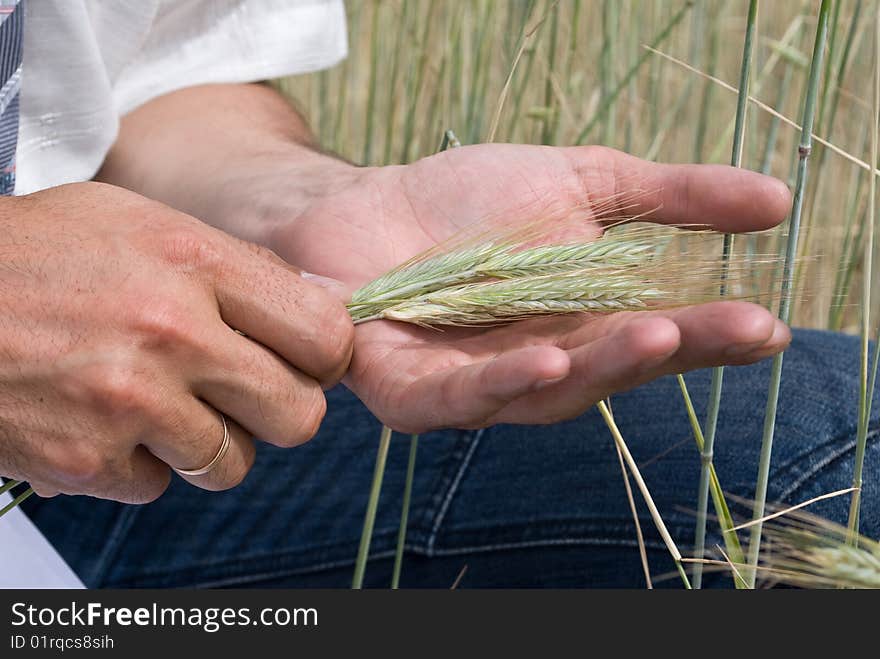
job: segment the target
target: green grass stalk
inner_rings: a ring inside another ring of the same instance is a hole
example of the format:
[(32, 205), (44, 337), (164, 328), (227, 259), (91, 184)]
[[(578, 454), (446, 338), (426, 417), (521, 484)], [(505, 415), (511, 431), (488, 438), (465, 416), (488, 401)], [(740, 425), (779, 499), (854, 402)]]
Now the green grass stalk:
[[(599, 122), (604, 121), (607, 114), (622, 91), (627, 87), (629, 82), (638, 72), (648, 59), (651, 51), (644, 51), (636, 61), (606, 97), (603, 98), (598, 108), (579, 133), (574, 143), (583, 145), (593, 129)], [(656, 49), (664, 42), (694, 4), (693, 0), (686, 0), (682, 7), (678, 10), (650, 44), (652, 48)]]
[[(718, 367), (713, 370), (711, 382), (704, 444), (701, 453), (701, 468), (698, 489), (697, 512), (697, 522), (695, 534), (695, 557), (699, 559), (704, 558), (706, 528), (710, 475), (722, 393), (724, 368)], [(759, 0), (750, 0), (741, 66), (731, 165), (737, 167), (741, 167), (748, 102), (751, 65), (753, 56)], [(729, 262), (733, 246), (733, 238), (730, 233), (723, 236), (722, 260), (725, 264)], [(693, 585), (696, 590), (701, 587), (703, 564), (696, 561), (693, 570)], [(726, 294), (726, 284), (722, 281), (721, 292), (722, 297)]]
[[(535, 62), (535, 54), (538, 44), (538, 39), (543, 21), (539, 21), (535, 28), (530, 28), (532, 18), (537, 8), (537, 3), (532, 0), (525, 15), (517, 54), (513, 63), (505, 85), (513, 89), (513, 100), (511, 118), (507, 128), (507, 134), (510, 140), (515, 139), (515, 131), (522, 113), (522, 104)], [(525, 63), (522, 76), (518, 84), (514, 85), (513, 73), (518, 67), (518, 60), (524, 57)], [(490, 134), (494, 134), (497, 130), (489, 130)], [(530, 37), (534, 35), (534, 40)]]
[[(612, 92), (615, 75), (615, 65), (617, 58), (616, 40), (619, 32), (619, 0), (605, 0), (602, 10), (602, 23), (603, 45), (600, 57), (600, 72), (602, 96), (603, 101)], [(612, 108), (603, 124), (603, 134), (601, 142), (606, 145), (611, 146), (615, 144), (616, 113)]]
[[(405, 545), (412, 489), (414, 480), (416, 459), (419, 435), (413, 433), (411, 436), (401, 515), (392, 576), (391, 589), (398, 589)], [(438, 151), (442, 152), (449, 148), (457, 148), (461, 145), (456, 135), (451, 129), (447, 129), (444, 134)]]
[[(833, 67), (838, 50), (837, 45), (841, 8), (844, 3), (840, 0), (834, 0), (834, 4), (829, 21), (829, 33), (826, 51), (825, 66), (822, 82), (822, 87), (819, 99), (819, 106), (817, 110), (817, 125), (821, 126), (825, 125), (825, 113), (827, 109), (828, 96), (833, 81)], [(857, 21), (860, 8), (857, 6), (853, 18)], [(862, 4), (857, 0), (857, 5)]]
[[(744, 563), (745, 556), (735, 529), (735, 523), (724, 495), (714, 464), (710, 463), (710, 473), (709, 490), (711, 494), (715, 511), (722, 533), (722, 537), (729, 556), (734, 563)], [(677, 377), (698, 451), (702, 452), (705, 444), (704, 436), (683, 376), (680, 373)], [(737, 588), (743, 588), (748, 586), (740, 579), (734, 581)]]
[(409, 513), (417, 452), (419, 435), (413, 433), (411, 437), (402, 507), (397, 543), (393, 568), (391, 588), (398, 590), (405, 545)]
[[(665, 107), (665, 103), (663, 97), (666, 90), (664, 76), (667, 68), (664, 62), (656, 60), (651, 63), (651, 68), (648, 78), (648, 90), (647, 97), (650, 110), (646, 119), (648, 127), (648, 133), (655, 136), (659, 134), (661, 109)], [(663, 10), (666, 3), (662, 0), (653, 0), (654, 7), (651, 20), (646, 21), (646, 25), (660, 24), (664, 15)], [(614, 112), (614, 107), (608, 113), (609, 118)]]
[[(374, 127), (376, 120), (376, 113), (375, 109), (377, 92), (379, 61), (379, 50), (383, 40), (373, 38), (371, 46), (370, 69), (366, 110), (365, 114), (364, 147), (362, 164), (366, 166), (371, 165)], [(382, 3), (376, 2), (372, 8), (371, 27), (371, 34), (378, 34), (379, 17)]]
[(383, 426), (381, 434), (370, 492), (358, 551), (356, 559), (355, 568), (352, 584), (352, 589), (362, 589), (364, 577), (375, 520), (378, 508), (378, 504), (392, 432), (389, 427)]
[(692, 100), (692, 88), (694, 80), (689, 78), (676, 101), (672, 106), (665, 114), (656, 131), (652, 133), (654, 137), (651, 144), (643, 157), (647, 160), (655, 160), (658, 156), (661, 148), (665, 142), (668, 135), (673, 128), (680, 124), (682, 110), (688, 102)]
[[(827, 55), (824, 85), (818, 109), (817, 126), (824, 126), (823, 134), (826, 139), (831, 140), (835, 137), (834, 129), (840, 98), (841, 84), (844, 82), (851, 53), (859, 35), (859, 19), (861, 15), (861, 0), (857, 0), (854, 9), (843, 50), (839, 58), (839, 65), (835, 74), (831, 67), (835, 50), (830, 42)], [(816, 207), (819, 200), (824, 199), (822, 194), (827, 177), (819, 176), (810, 191), (805, 205), (808, 210), (804, 217), (812, 218), (817, 216)], [(801, 242), (801, 257), (815, 253), (814, 242), (817, 234), (812, 230), (815, 223), (811, 221), (805, 225)], [(824, 170), (829, 153), (828, 149), (819, 146), (814, 156), (818, 162), (816, 171), (820, 173)], [(802, 258), (795, 275), (795, 281), (799, 282), (808, 268), (809, 259)], [(836, 25), (837, 14), (842, 3), (838, 2), (835, 8), (835, 18), (830, 24)], [(826, 119), (823, 125), (823, 119), (826, 102), (829, 106)], [(833, 89), (830, 85), (834, 81)]]
[[(848, 517), (849, 543), (855, 544), (858, 538), (864, 461), (867, 441), (871, 403), (876, 374), (876, 358), (874, 372), (872, 376), (869, 355), (871, 332), (871, 321), (873, 262), (875, 246), (876, 198), (876, 177), (871, 175), (869, 183), (868, 201), (867, 236), (864, 242), (862, 302), (861, 345), (859, 404), (859, 416), (852, 487), (856, 489), (852, 494)], [(876, 164), (878, 155), (878, 121), (880, 121), (880, 5), (875, 9), (874, 34), (873, 110), (871, 114), (871, 134), (870, 163)]]
[(415, 72), (410, 79), (406, 98), (412, 99), (407, 112), (404, 126), (400, 162), (405, 164), (410, 161), (415, 131), (415, 120), (419, 112), (419, 103), (428, 62), (428, 42), (433, 24), (434, 13), (437, 6), (436, 0), (431, 0), (419, 43), (419, 54)]
[[(638, 111), (639, 97), (637, 80), (634, 76), (628, 83), (626, 89), (626, 94), (624, 102), (626, 107), (623, 150), (629, 153), (636, 153), (635, 145), (640, 115)], [(639, 46), (640, 42), (638, 31), (629, 29), (627, 44), (627, 59), (626, 63), (628, 67), (637, 59), (640, 50)], [(634, 11), (633, 4), (629, 4), (626, 21), (632, 23)]]
[[(766, 136), (765, 148), (760, 168), (761, 173), (768, 175), (771, 173), (774, 154), (778, 143), (780, 122), (779, 118), (775, 116), (771, 116)], [(782, 80), (778, 89), (778, 93), (776, 98), (775, 107), (779, 109), (783, 108), (789, 92), (793, 73), (793, 67), (789, 64), (785, 69)]]
[(550, 39), (548, 47), (549, 56), (548, 61), (548, 69), (545, 82), (544, 97), (544, 104), (549, 114), (542, 120), (542, 130), (541, 143), (548, 146), (553, 143), (559, 110), (555, 106), (553, 86), (553, 79), (556, 70), (559, 16), (560, 11), (558, 2), (552, 8), (553, 15), (551, 23)]
[[(796, 258), (808, 169), (808, 162), (812, 147), (812, 136), (818, 91), (827, 34), (830, 0), (822, 0), (819, 10), (816, 33), (804, 106), (801, 137), (798, 149), (797, 177), (787, 243), (780, 302), (779, 317), (783, 322), (790, 323), (794, 267)], [(759, 463), (753, 514), (753, 519), (762, 519), (765, 510), (772, 449), (780, 389), (784, 353), (780, 353), (773, 360)], [(752, 527), (748, 553), (748, 569), (744, 575), (750, 586), (754, 586), (760, 550), (762, 523), (757, 523)]]
[[(802, 16), (797, 15), (789, 24), (783, 36), (759, 72), (752, 76), (751, 91), (753, 95), (758, 94), (766, 81), (771, 79), (772, 73), (779, 62), (784, 58), (784, 54), (792, 41), (801, 34), (801, 28), (804, 22)], [(735, 130), (735, 119), (728, 123), (708, 158), (708, 162), (715, 162), (720, 160), (722, 153), (726, 148)]]
[[(687, 103), (692, 101), (693, 88), (696, 81), (692, 76), (687, 81), (674, 104), (665, 114), (656, 131), (652, 131), (653, 139), (643, 158), (647, 160), (655, 160), (671, 131), (681, 125), (681, 113)], [(689, 61), (694, 67), (699, 68), (701, 64), (706, 4), (697, 3), (692, 11), (692, 16), (690, 36)], [(656, 107), (663, 107), (659, 103)], [(633, 99), (635, 94), (630, 94)], [(631, 139), (627, 139), (628, 144)]]
[[(703, 83), (704, 89), (702, 94), (694, 144), (694, 162), (702, 161), (709, 120), (710, 109), (715, 86), (707, 81)], [(710, 76), (714, 76), (718, 68), (719, 46), (720, 39), (718, 24), (727, 5), (725, 2), (717, 12), (714, 24), (709, 33), (709, 56), (707, 64), (707, 72)]]
[(473, 66), (470, 72), (470, 89), (468, 95), (468, 108), (464, 125), (468, 132), (465, 138), (469, 143), (477, 143), (480, 138), (480, 118), (482, 114), (482, 107), (480, 90), (483, 79), (488, 76), (484, 62), (485, 53), (489, 50), (485, 45), (487, 38), (489, 24), (489, 13), (493, 3), (486, 1), (483, 13), (479, 21), (479, 26), (474, 35), (474, 47), (475, 55), (472, 62)]
[(403, 59), (402, 52), (402, 46), (404, 42), (404, 38), (408, 25), (408, 11), (412, 4), (404, 2), (401, 6), (400, 25), (395, 44), (394, 56), (388, 86), (388, 94), (386, 112), (387, 116), (385, 142), (382, 163), (386, 165), (391, 164), (393, 146), (398, 106), (395, 100), (397, 92), (400, 64)]
[[(499, 95), (486, 138), (486, 142), (491, 143), (495, 141), (501, 118), (519, 63), (530, 44), (534, 50), (535, 44), (532, 42), (546, 19), (546, 13), (534, 26), (524, 25), (516, 53), (504, 84)], [(528, 77), (534, 58), (533, 54), (528, 63), (526, 71), (526, 78)], [(520, 98), (515, 101), (514, 116), (518, 115)], [(513, 136), (514, 121), (509, 128), (509, 135)], [(558, 10), (558, 0), (554, 5), (554, 10)], [(550, 82), (548, 77), (548, 86)]]
[[(572, 81), (572, 70), (574, 62), (577, 56), (580, 33), (579, 29), (580, 25), (580, 19), (582, 8), (582, 0), (573, 0), (570, 21), (570, 29), (565, 69), (564, 87), (566, 94), (570, 94), (574, 93)], [(561, 123), (557, 122), (557, 129)]]
[[(862, 189), (863, 180), (866, 173), (860, 169), (853, 172), (844, 213), (845, 218), (843, 244), (841, 250), (841, 260), (845, 266), (836, 270), (833, 291), (827, 324), (827, 328), (838, 332), (842, 325), (847, 294), (858, 262), (858, 246), (863, 238), (865, 217), (867, 217), (867, 210)], [(867, 133), (867, 126), (862, 126), (860, 135), (862, 143), (870, 141), (864, 137)]]
[(1, 495), (14, 488), (18, 486), (23, 481), (14, 480), (10, 480), (0, 485), (0, 495)]
[(16, 497), (8, 504), (0, 510), (0, 518), (18, 506), (29, 497), (34, 494), (34, 490), (30, 487)]

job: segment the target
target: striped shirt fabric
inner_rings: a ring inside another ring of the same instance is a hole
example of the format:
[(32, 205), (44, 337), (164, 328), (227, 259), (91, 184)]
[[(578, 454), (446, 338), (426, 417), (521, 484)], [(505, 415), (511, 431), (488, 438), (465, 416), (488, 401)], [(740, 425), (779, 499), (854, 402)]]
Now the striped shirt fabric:
[(19, 94), (21, 83), (22, 40), (24, 15), (23, 8), (24, 0), (0, 0), (0, 195), (8, 195), (13, 193), (15, 185), (15, 158), (19, 125)]

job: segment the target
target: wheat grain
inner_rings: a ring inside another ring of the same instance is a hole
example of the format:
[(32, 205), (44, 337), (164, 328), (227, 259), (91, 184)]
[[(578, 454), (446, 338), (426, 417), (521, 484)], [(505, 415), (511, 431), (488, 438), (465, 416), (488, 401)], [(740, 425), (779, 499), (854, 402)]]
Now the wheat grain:
[(855, 543), (851, 543), (852, 535), (848, 529), (813, 516), (803, 514), (782, 524), (767, 526), (764, 531), (769, 547), (763, 554), (761, 569), (778, 582), (801, 587), (824, 588), (880, 588), (880, 543), (860, 535)]
[[(582, 312), (631, 311), (704, 302), (718, 298), (717, 287), (724, 276), (731, 291), (743, 275), (753, 276), (777, 260), (756, 258), (731, 264), (727, 274), (715, 260), (666, 254), (666, 246), (682, 229), (651, 225), (619, 225), (598, 238), (572, 240), (570, 223), (552, 223), (509, 230), (499, 235), (483, 235), (476, 244), (455, 240), (455, 249), (446, 253), (432, 250), (377, 278), (356, 292), (347, 308), (356, 325), (381, 318), (428, 326), (441, 325), (491, 325), (539, 315)], [(688, 231), (692, 248), (717, 240), (719, 234), (709, 231)], [(541, 244), (549, 237), (563, 240), (559, 243)]]

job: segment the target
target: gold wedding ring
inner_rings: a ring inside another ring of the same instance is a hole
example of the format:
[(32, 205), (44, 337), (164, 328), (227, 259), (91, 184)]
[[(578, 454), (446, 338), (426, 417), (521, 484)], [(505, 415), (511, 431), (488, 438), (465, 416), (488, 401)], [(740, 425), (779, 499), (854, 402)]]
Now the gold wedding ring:
[(226, 419), (222, 413), (218, 413), (222, 422), (223, 432), (223, 438), (219, 449), (217, 453), (211, 461), (203, 467), (196, 469), (183, 469), (173, 468), (178, 473), (187, 476), (198, 476), (206, 474), (216, 467), (216, 465), (220, 462), (227, 452), (230, 444), (230, 436)]

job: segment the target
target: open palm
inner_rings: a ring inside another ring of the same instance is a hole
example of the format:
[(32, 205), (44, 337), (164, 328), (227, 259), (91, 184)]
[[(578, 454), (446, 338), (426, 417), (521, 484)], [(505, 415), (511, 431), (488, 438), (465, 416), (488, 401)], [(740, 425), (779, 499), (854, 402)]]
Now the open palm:
[[(602, 398), (666, 374), (715, 365), (751, 363), (783, 349), (791, 338), (788, 329), (763, 308), (743, 302), (722, 302), (673, 310), (547, 317), (490, 328), (449, 328), (439, 331), (386, 321), (369, 322), (357, 328), (351, 368), (345, 382), (382, 422), (402, 432), (419, 432), (442, 427), (478, 427), (499, 423), (549, 423), (576, 416)], [(307, 271), (336, 278), (354, 289), (475, 221), (521, 221), (575, 212), (601, 229), (601, 219), (590, 212), (592, 202), (643, 189), (634, 212), (646, 212), (650, 221), (709, 225), (723, 231), (738, 232), (769, 228), (784, 219), (791, 197), (781, 181), (724, 166), (653, 164), (610, 149), (595, 147), (560, 148), (510, 145), (483, 145), (450, 150), (406, 166), (362, 169), (356, 184), (317, 200), (306, 213), (278, 229), (274, 247), (282, 257)]]

